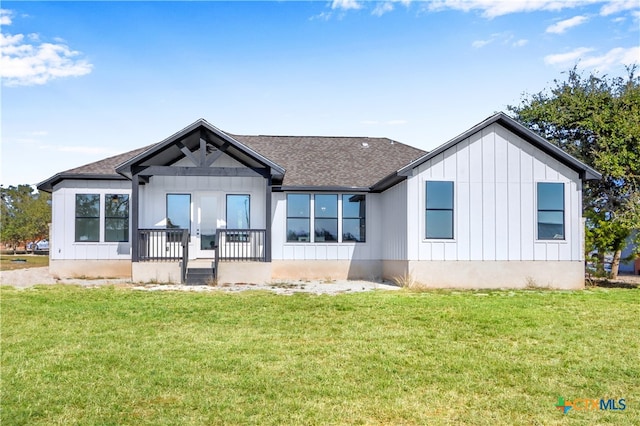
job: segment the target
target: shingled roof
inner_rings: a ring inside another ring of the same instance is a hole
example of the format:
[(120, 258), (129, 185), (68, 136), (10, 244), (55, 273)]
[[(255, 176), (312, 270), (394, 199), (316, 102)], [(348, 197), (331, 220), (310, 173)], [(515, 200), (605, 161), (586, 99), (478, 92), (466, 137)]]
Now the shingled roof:
[(271, 136), (256, 136), (230, 135), (235, 139), (285, 168), (286, 172), (282, 184), (282, 188), (303, 187), (347, 187), (370, 188), (405, 165), (425, 154), (422, 150), (384, 138), (350, 137)]
[[(310, 188), (357, 188), (365, 190), (372, 189), (390, 176), (394, 176), (399, 169), (424, 155), (425, 151), (385, 138), (350, 137), (290, 136), (257, 136), (235, 135), (226, 133), (226, 135), (285, 169), (285, 174), (281, 185), (281, 189)], [(117, 167), (166, 142), (157, 143), (59, 173), (38, 185), (39, 189), (50, 192), (55, 184), (65, 179), (127, 179), (116, 171)]]

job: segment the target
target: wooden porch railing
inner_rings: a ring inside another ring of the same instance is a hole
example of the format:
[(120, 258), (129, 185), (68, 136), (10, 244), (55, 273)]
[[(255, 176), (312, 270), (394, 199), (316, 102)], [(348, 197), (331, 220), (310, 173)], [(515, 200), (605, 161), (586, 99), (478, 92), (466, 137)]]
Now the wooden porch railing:
[(216, 258), (220, 260), (231, 261), (251, 261), (266, 262), (266, 230), (262, 229), (218, 229), (216, 236), (217, 241), (216, 245), (217, 249)]
[(138, 246), (138, 260), (141, 262), (164, 261), (181, 261), (181, 278), (184, 283), (186, 279), (186, 275), (188, 259), (189, 233), (189, 229), (173, 228), (168, 229), (139, 229)]

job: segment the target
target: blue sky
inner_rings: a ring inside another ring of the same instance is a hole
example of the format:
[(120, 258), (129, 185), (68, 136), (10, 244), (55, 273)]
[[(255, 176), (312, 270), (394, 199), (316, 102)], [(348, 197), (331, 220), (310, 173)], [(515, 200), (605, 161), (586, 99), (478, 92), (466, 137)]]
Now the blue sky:
[(625, 74), (624, 64), (640, 63), (640, 1), (559, 1), (555, 0), (501, 1), (492, 0), (380, 1), (336, 0), (332, 1), (182, 2), (2, 2), (0, 50), (1, 104), (1, 160), (0, 183), (4, 186), (39, 182), (61, 171), (160, 141), (201, 117), (223, 130), (235, 134), (383, 136), (430, 151), (490, 115), (520, 101), (524, 93), (535, 93), (549, 87), (575, 64), (583, 71), (616, 76)]

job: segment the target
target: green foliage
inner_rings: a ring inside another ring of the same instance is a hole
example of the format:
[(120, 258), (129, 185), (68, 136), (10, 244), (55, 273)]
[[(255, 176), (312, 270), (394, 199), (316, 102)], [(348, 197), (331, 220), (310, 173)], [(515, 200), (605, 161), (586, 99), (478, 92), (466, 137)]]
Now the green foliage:
[(587, 252), (595, 250), (600, 253), (611, 252), (618, 256), (627, 239), (634, 229), (640, 228), (640, 77), (635, 75), (636, 67), (628, 67), (626, 77), (609, 78), (592, 74), (585, 78), (575, 68), (569, 71), (567, 80), (562, 82), (556, 80), (554, 88), (527, 97), (517, 106), (508, 107), (517, 120), (569, 153), (602, 173), (604, 177), (599, 181), (588, 181), (584, 188), (584, 214), (587, 220), (586, 238)]
[(51, 194), (35, 191), (30, 185), (8, 186), (7, 188), (0, 186), (0, 240), (15, 247), (31, 241), (47, 238), (48, 234), (48, 225), (51, 220)]

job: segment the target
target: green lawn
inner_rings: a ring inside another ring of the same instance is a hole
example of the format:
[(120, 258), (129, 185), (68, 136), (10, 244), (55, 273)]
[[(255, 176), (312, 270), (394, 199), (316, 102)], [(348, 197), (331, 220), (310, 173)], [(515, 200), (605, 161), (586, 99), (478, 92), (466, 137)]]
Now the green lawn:
[(49, 265), (49, 256), (45, 255), (40, 255), (25, 254), (21, 255), (0, 255), (0, 270), (11, 270), (38, 267), (44, 267)]
[[(145, 292), (119, 288), (82, 288), (57, 286), (19, 290), (3, 287), (1, 296), (2, 356), (2, 425), (78, 425), (341, 424), (529, 425), (640, 424), (640, 289), (599, 289), (570, 292), (553, 291), (377, 292), (335, 296), (280, 296), (256, 292), (236, 294), (214, 293)], [(625, 411), (570, 411), (565, 415), (554, 407), (559, 398), (626, 399)]]

